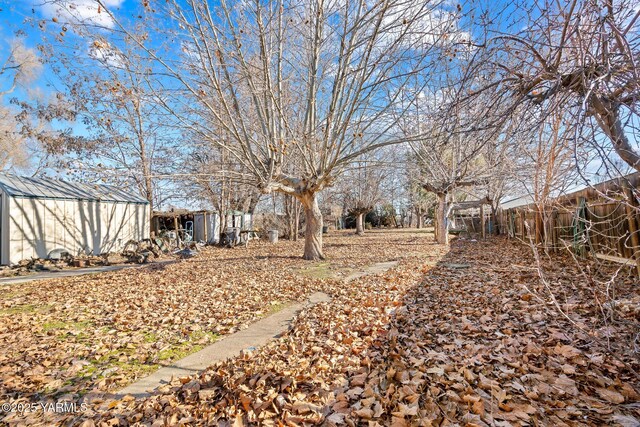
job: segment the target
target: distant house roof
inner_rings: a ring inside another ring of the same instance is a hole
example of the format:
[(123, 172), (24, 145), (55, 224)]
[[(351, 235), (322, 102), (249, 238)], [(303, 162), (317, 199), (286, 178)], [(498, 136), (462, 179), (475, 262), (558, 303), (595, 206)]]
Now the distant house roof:
[(477, 209), (482, 205), (487, 205), (491, 203), (487, 197), (484, 197), (483, 199), (463, 201), (453, 203), (452, 209), (456, 211), (469, 210), (473, 210)]
[[(607, 193), (612, 194), (620, 193), (627, 185), (636, 189), (640, 188), (640, 173), (636, 172), (593, 184), (572, 185), (571, 190), (560, 193), (552, 194), (551, 197), (556, 203), (562, 203), (575, 200), (578, 197), (594, 198), (596, 199)], [(510, 209), (524, 207), (534, 204), (534, 199), (532, 195), (522, 195), (522, 196), (506, 201), (500, 203), (500, 207), (505, 210)]]
[(176, 217), (193, 215), (200, 214), (209, 214), (218, 215), (217, 211), (207, 210), (199, 210), (177, 209), (174, 208), (168, 211), (153, 211), (152, 216), (155, 217), (171, 218)]
[(510, 209), (523, 206), (526, 206), (533, 203), (535, 201), (531, 195), (524, 195), (519, 197), (500, 203), (500, 207), (503, 209)]
[(147, 200), (135, 194), (123, 190), (115, 186), (100, 184), (87, 184), (46, 178), (38, 178), (24, 177), (8, 174), (0, 174), (0, 190), (5, 192), (10, 196), (15, 197), (45, 199), (80, 200), (125, 203), (148, 204)]

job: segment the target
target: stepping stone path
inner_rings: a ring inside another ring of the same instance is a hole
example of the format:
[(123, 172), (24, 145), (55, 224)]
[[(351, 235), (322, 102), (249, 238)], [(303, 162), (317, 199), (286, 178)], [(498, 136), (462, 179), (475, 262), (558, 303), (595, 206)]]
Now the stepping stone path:
[[(253, 350), (265, 344), (271, 339), (281, 334), (287, 330), (296, 313), (303, 309), (307, 309), (319, 303), (331, 301), (331, 297), (320, 291), (310, 295), (306, 303), (293, 304), (274, 314), (251, 324), (248, 328), (228, 336), (199, 351), (160, 369), (154, 373), (128, 386), (116, 393), (121, 396), (131, 395), (135, 397), (142, 397), (149, 396), (158, 387), (169, 382), (174, 377), (184, 377), (199, 373), (216, 362), (239, 356), (243, 350)], [(396, 261), (375, 264), (360, 272), (353, 273), (344, 279), (346, 283), (369, 274), (377, 274), (389, 270), (397, 265)]]
[(374, 264), (368, 267), (364, 271), (356, 272), (351, 274), (345, 278), (345, 282), (349, 282), (358, 278), (368, 275), (381, 273), (386, 271), (398, 265), (398, 261), (390, 261), (386, 262)]

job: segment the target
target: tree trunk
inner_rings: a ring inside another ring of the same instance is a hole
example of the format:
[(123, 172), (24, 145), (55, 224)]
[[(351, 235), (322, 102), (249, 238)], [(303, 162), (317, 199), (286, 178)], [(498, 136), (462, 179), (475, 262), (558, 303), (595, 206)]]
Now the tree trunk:
[(305, 214), (305, 246), (303, 259), (317, 261), (325, 258), (322, 251), (322, 233), (323, 221), (322, 214), (319, 207), (315, 193), (308, 193), (297, 196), (303, 206)]
[(417, 228), (420, 229), (424, 227), (424, 216), (421, 208), (418, 208), (416, 211)]
[(296, 203), (294, 203), (294, 236), (293, 240), (298, 242), (299, 232), (301, 208), (300, 204), (296, 201)]
[(285, 237), (289, 240), (295, 240), (294, 221), (293, 205), (297, 202), (295, 198), (287, 194), (283, 194), (283, 198), (284, 210), (286, 218), (287, 228), (287, 233)]
[(633, 147), (626, 133), (622, 122), (619, 103), (599, 96), (592, 96), (591, 101), (596, 114), (594, 114), (599, 125), (611, 141), (616, 152), (622, 160), (637, 171), (640, 171), (640, 156)]
[(496, 235), (500, 235), (500, 224), (498, 218), (497, 209), (492, 203), (491, 205), (491, 218), (493, 225), (493, 234)]
[(542, 202), (538, 202), (535, 207), (535, 243), (538, 244), (542, 243), (544, 240), (544, 224), (542, 206), (541, 207)]
[(436, 225), (437, 228), (436, 233), (436, 239), (438, 243), (443, 244), (448, 244), (448, 228), (446, 218), (446, 193), (438, 193), (437, 196), (438, 204), (436, 214), (437, 218)]
[(364, 235), (364, 223), (363, 225), (364, 219), (364, 213), (357, 213), (356, 216), (356, 234), (359, 235)]
[(244, 212), (254, 215), (257, 205), (260, 201), (261, 195), (260, 193), (255, 192), (251, 194), (250, 194), (246, 200), (245, 198), (244, 208)]

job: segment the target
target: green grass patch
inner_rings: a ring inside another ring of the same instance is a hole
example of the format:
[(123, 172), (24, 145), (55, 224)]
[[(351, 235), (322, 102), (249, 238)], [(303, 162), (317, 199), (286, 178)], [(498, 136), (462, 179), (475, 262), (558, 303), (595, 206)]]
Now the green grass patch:
[(0, 309), (0, 315), (13, 315), (18, 314), (35, 312), (39, 308), (35, 305), (29, 304), (24, 304), (22, 305), (18, 305), (2, 309)]
[(183, 344), (179, 344), (177, 345), (173, 345), (166, 349), (162, 350), (158, 353), (158, 360), (163, 361), (173, 361), (181, 359), (187, 356), (192, 352), (197, 352), (205, 346), (199, 345), (190, 346)]
[(168, 347), (158, 352), (157, 359), (164, 362), (178, 360), (198, 351), (202, 349), (206, 346), (216, 341), (221, 337), (217, 334), (212, 332), (196, 331), (190, 335), (188, 340), (172, 344)]
[(60, 321), (53, 321), (49, 322), (45, 322), (42, 326), (44, 331), (50, 331), (54, 330), (65, 329), (68, 327), (68, 323)]
[(124, 362), (118, 361), (114, 362), (109, 365), (111, 367), (116, 367), (119, 369), (113, 373), (118, 374), (123, 374), (126, 376), (130, 376), (134, 375), (138, 378), (145, 376), (154, 372), (159, 368), (159, 365), (154, 363), (144, 362), (144, 363), (137, 360), (131, 360)]
[(269, 315), (274, 314), (282, 310), (288, 306), (289, 304), (285, 302), (279, 302), (278, 300), (278, 302), (270, 304), (269, 311)]
[[(144, 377), (154, 372), (162, 366), (185, 357), (218, 340), (221, 335), (207, 331), (195, 331), (183, 340), (178, 339), (155, 354), (151, 353), (138, 354), (139, 346), (131, 345), (114, 349), (103, 354), (87, 358), (88, 364), (63, 384), (46, 390), (45, 393), (55, 395), (62, 386), (89, 384), (103, 378), (121, 375), (131, 380)], [(88, 340), (94, 338), (83, 331), (71, 336), (73, 329), (77, 330), (82, 327), (93, 325), (89, 322), (73, 322), (51, 321), (43, 325), (44, 330), (59, 331), (58, 339), (74, 339), (78, 340), (81, 335), (85, 335)], [(143, 334), (143, 342), (150, 343), (159, 341), (159, 336), (156, 332), (148, 331)], [(105, 332), (112, 330), (108, 327), (102, 327), (98, 329)], [(124, 386), (124, 382), (119, 382), (118, 387)]]
[(308, 267), (304, 268), (298, 270), (298, 273), (302, 275), (307, 277), (319, 279), (323, 279), (333, 277), (334, 273), (331, 269), (331, 264), (327, 262), (320, 262)]
[(199, 330), (201, 331), (195, 331), (189, 335), (189, 341), (193, 342), (205, 340), (210, 343), (212, 343), (216, 341), (220, 338), (220, 335), (216, 333), (212, 332), (205, 331)]
[[(102, 378), (122, 375), (126, 378), (132, 379), (144, 377), (156, 371), (160, 366), (180, 359), (200, 350), (211, 343), (219, 339), (220, 335), (212, 332), (202, 331), (195, 331), (186, 339), (182, 341), (178, 340), (155, 354), (150, 354), (144, 358), (138, 358), (137, 353), (139, 349), (135, 346), (118, 348), (98, 356), (88, 359), (88, 364), (64, 385), (91, 383)], [(147, 343), (157, 342), (160, 338), (156, 332), (144, 332), (143, 341)], [(64, 328), (63, 322), (50, 322), (49, 328)], [(100, 329), (111, 330), (107, 326)], [(117, 386), (125, 386), (121, 381)], [(47, 390), (48, 394), (56, 390)]]
[(93, 323), (89, 321), (74, 322), (54, 321), (50, 321), (52, 322), (47, 322), (42, 325), (45, 331), (60, 329), (82, 330), (87, 328), (93, 326)]
[[(31, 293), (31, 289), (23, 288), (18, 287), (20, 286), (14, 285), (3, 285), (4, 287), (0, 293), (0, 299), (10, 299), (16, 297), (25, 297)], [(20, 285), (27, 285), (25, 284), (17, 284)]]
[(158, 341), (158, 334), (154, 332), (145, 332), (143, 335), (143, 341), (146, 343), (153, 343), (157, 341)]

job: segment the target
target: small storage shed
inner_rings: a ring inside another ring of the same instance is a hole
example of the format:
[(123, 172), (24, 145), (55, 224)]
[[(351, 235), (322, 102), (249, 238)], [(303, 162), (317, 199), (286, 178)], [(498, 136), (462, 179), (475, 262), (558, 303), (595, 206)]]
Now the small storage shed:
[(219, 243), (220, 237), (220, 216), (215, 212), (202, 211), (194, 213), (194, 241), (202, 241), (208, 244), (215, 244)]
[(230, 210), (227, 214), (227, 227), (238, 228), (242, 230), (248, 230), (252, 229), (253, 225), (253, 218), (252, 214), (234, 210)]
[[(204, 242), (208, 244), (217, 244), (220, 239), (220, 217), (217, 212), (204, 210), (198, 211), (191, 211), (184, 209), (172, 209), (171, 211), (163, 212), (153, 212), (152, 225), (152, 231), (158, 236), (167, 231), (180, 231), (191, 234), (194, 241), (199, 242)], [(180, 238), (185, 238), (182, 234)]]
[(61, 180), (22, 177), (0, 173), (0, 265), (15, 264), (24, 259), (45, 258), (55, 249), (62, 249), (74, 255), (97, 254), (120, 251), (129, 240), (141, 240), (149, 237), (150, 223), (150, 204), (141, 197), (114, 186), (66, 182)]

